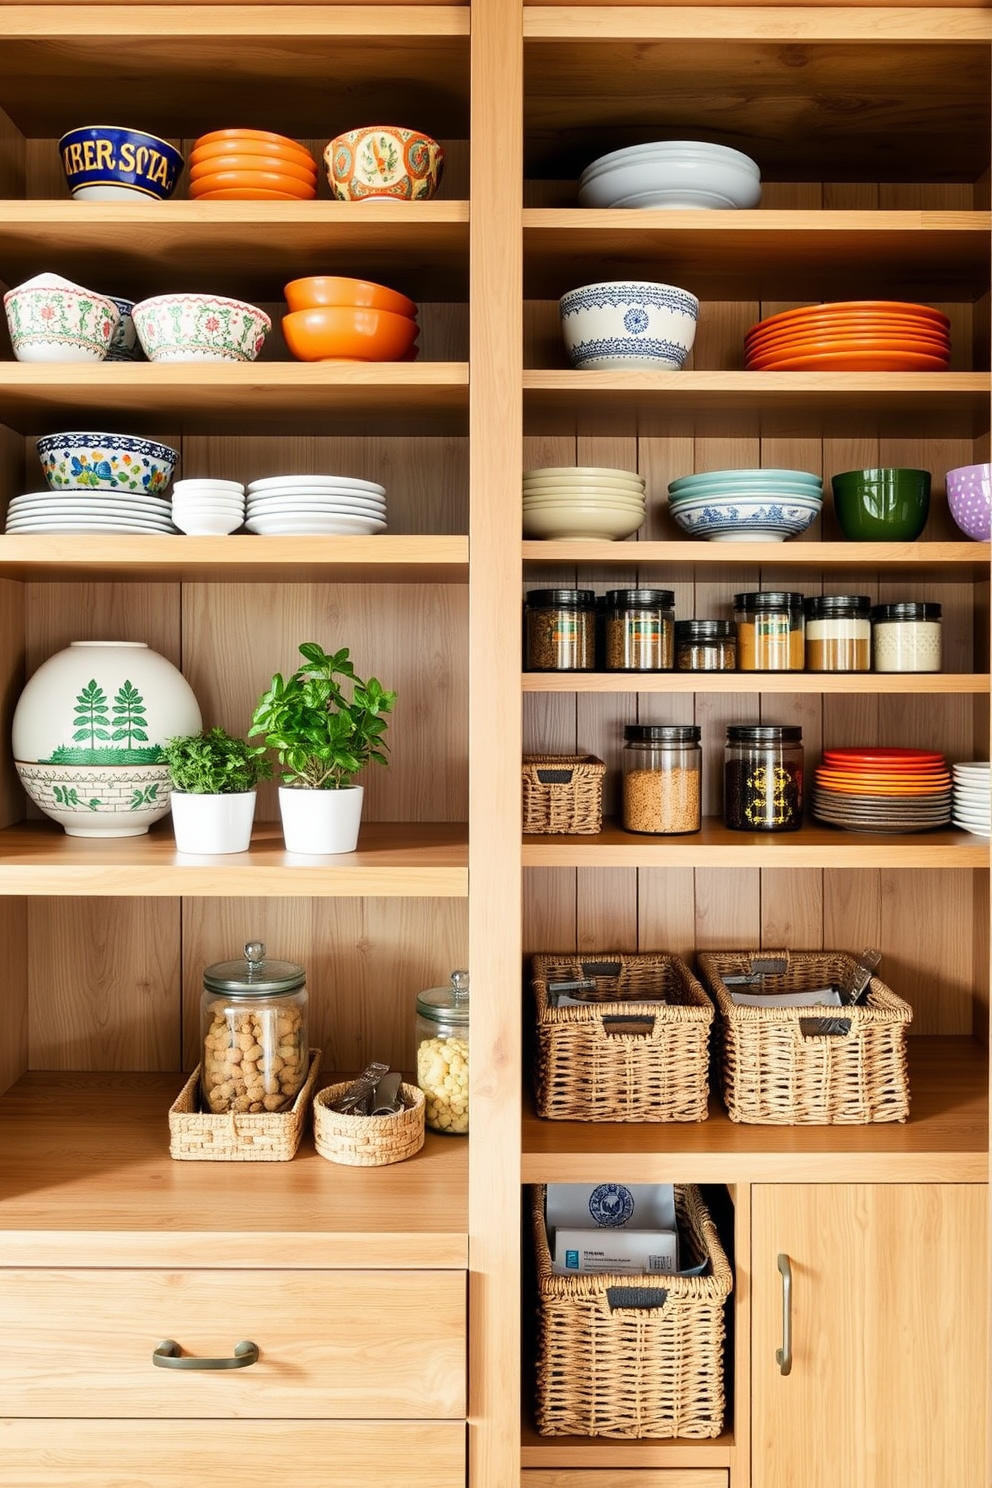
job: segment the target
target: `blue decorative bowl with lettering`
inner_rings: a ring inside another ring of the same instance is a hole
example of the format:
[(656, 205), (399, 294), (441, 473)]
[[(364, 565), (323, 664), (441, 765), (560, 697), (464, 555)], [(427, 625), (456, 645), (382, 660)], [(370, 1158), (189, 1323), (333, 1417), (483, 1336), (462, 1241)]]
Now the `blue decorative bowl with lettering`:
[(681, 370), (693, 346), (700, 301), (687, 290), (669, 284), (640, 281), (615, 281), (582, 286), (563, 295), (559, 303), (563, 338), (572, 366), (578, 370)]
[(173, 194), (184, 164), (184, 157), (173, 145), (153, 135), (117, 126), (84, 126), (68, 132), (59, 140), (59, 149), (69, 190), (75, 199), (112, 201), (119, 198), (165, 200)]

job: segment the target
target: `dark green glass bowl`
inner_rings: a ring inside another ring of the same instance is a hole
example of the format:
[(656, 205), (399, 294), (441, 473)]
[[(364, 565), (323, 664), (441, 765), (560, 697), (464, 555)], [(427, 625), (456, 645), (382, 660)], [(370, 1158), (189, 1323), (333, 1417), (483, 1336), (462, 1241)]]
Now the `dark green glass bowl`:
[(931, 475), (929, 471), (905, 468), (877, 468), (843, 472), (832, 477), (835, 513), (843, 535), (851, 541), (912, 541), (918, 538), (926, 525), (930, 503)]

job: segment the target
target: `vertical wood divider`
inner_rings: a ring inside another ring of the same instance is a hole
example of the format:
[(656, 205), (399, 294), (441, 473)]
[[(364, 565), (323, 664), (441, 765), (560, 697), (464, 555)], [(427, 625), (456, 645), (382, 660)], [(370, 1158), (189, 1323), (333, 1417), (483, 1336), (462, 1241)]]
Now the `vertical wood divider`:
[(522, 17), (519, 0), (473, 0), (471, 48), (470, 411), (469, 939), (472, 986), (472, 1073), (469, 1199), (469, 1483), (477, 1485), (516, 1485), (520, 1471), (520, 1300), (521, 964), (520, 649), (521, 579), (520, 480), (522, 449), (522, 182), (523, 178)]

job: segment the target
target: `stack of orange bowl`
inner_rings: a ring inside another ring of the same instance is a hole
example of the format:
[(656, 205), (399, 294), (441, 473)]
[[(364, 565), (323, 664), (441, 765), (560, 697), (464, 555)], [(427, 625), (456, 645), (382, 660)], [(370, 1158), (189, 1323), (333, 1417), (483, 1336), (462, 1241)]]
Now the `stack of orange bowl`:
[(757, 323), (745, 335), (745, 369), (761, 371), (835, 370), (840, 371), (947, 371), (950, 358), (949, 319), (938, 310), (911, 302), (868, 301), (828, 303), (782, 312)]
[(189, 156), (189, 197), (199, 200), (312, 200), (317, 192), (317, 165), (309, 151), (292, 139), (267, 131), (231, 128), (214, 131), (199, 138)]
[(292, 281), (283, 288), (289, 311), (283, 318), (282, 329), (288, 350), (297, 359), (307, 361), (413, 361), (418, 353), (417, 305), (400, 292), (370, 281), (334, 276), (315, 276)]

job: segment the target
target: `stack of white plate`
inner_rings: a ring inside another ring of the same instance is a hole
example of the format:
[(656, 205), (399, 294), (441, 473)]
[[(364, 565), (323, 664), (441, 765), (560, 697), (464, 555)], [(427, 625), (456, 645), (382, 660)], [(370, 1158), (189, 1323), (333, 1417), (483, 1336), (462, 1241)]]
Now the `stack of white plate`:
[(577, 201), (584, 208), (750, 209), (758, 205), (761, 198), (760, 169), (752, 159), (736, 149), (704, 142), (679, 140), (648, 143), (616, 150), (597, 159), (581, 173)]
[(643, 525), (646, 513), (645, 480), (637, 473), (606, 467), (548, 467), (525, 472), (523, 478), (523, 533), (530, 538), (569, 540), (621, 540), (632, 535)]
[(974, 834), (986, 837), (992, 836), (992, 792), (990, 788), (990, 765), (987, 760), (953, 764), (952, 820), (955, 825)]
[(386, 531), (385, 488), (375, 483), (350, 477), (326, 475), (282, 475), (253, 481), (248, 484), (246, 527), (250, 532), (267, 535), (298, 535), (311, 534), (370, 535)]
[(171, 518), (170, 501), (157, 496), (128, 492), (113, 492), (85, 487), (67, 487), (56, 491), (35, 492), (12, 498), (9, 504), (5, 529), (8, 534), (97, 533), (126, 533), (142, 535), (173, 534), (176, 530)]

